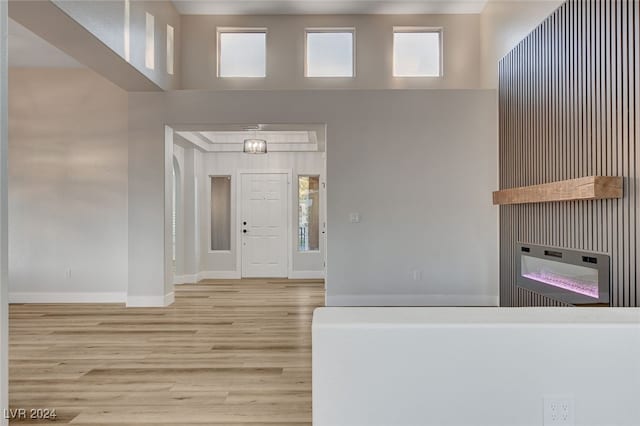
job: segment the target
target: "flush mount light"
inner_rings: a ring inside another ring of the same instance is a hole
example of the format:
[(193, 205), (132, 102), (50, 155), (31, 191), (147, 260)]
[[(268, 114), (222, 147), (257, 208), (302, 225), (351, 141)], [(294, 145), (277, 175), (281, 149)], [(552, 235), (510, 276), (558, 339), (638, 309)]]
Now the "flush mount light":
[(255, 154), (267, 154), (267, 141), (263, 139), (252, 138), (250, 139), (244, 139), (244, 147), (243, 149), (244, 153)]

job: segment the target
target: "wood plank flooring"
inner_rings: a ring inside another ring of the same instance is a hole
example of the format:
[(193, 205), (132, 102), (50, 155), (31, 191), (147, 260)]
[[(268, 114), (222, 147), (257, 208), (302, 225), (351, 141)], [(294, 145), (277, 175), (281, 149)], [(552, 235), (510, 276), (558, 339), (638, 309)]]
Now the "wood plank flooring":
[(56, 408), (57, 422), (22, 420), (10, 424), (133, 425), (309, 425), (311, 421), (311, 321), (313, 309), (324, 304), (324, 285), (322, 281), (304, 280), (212, 280), (194, 284), (176, 286), (176, 302), (169, 308), (128, 308), (115, 304), (92, 304), (10, 305), (10, 408)]

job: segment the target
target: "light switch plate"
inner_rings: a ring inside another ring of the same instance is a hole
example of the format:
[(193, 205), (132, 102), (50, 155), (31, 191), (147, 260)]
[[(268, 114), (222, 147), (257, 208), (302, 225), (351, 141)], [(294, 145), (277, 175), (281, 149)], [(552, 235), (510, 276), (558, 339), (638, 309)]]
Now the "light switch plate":
[(360, 221), (360, 214), (358, 213), (350, 213), (350, 222), (353, 223), (359, 223)]

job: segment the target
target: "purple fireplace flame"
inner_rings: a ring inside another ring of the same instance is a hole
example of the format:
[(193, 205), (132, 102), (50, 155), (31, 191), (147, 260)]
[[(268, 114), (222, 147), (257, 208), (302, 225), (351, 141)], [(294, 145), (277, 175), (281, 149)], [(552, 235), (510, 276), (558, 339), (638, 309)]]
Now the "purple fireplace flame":
[(547, 271), (541, 271), (539, 272), (535, 272), (523, 273), (522, 276), (546, 284), (584, 295), (597, 299), (599, 296), (598, 284), (596, 283), (586, 281), (582, 281), (573, 277), (567, 277)]

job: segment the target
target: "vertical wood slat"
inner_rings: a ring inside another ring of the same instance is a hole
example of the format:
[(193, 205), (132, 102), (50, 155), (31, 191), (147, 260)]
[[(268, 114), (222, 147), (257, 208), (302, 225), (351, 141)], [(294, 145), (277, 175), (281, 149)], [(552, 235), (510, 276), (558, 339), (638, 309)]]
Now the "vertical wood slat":
[(516, 242), (524, 242), (606, 253), (611, 256), (610, 289), (612, 306), (640, 306), (636, 266), (640, 260), (638, 245), (638, 221), (640, 217), (640, 187), (638, 179), (640, 128), (637, 123), (640, 118), (640, 8), (636, 0), (568, 0), (507, 55), (501, 61), (499, 71), (500, 189), (538, 184), (590, 175), (619, 175), (625, 177), (625, 190), (623, 199), (500, 206), (500, 293), (502, 306), (563, 306), (558, 302), (516, 287)]

